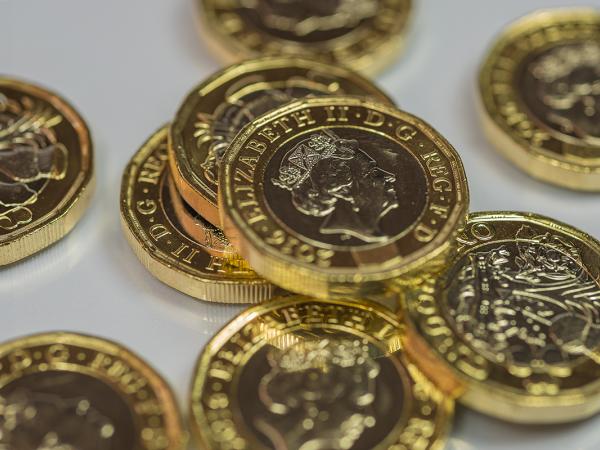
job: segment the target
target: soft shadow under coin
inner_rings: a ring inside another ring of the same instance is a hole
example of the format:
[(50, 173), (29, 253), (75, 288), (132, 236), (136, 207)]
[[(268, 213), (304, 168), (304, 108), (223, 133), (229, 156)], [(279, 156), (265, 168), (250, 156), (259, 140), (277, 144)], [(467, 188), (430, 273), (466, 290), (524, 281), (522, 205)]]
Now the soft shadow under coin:
[(85, 215), (81, 222), (65, 237), (42, 251), (22, 260), (0, 269), (0, 298), (10, 299), (14, 292), (24, 293), (29, 290), (37, 290), (51, 280), (62, 277), (79, 264), (92, 246), (99, 233), (94, 236), (85, 235), (94, 224), (85, 225), (92, 220)]

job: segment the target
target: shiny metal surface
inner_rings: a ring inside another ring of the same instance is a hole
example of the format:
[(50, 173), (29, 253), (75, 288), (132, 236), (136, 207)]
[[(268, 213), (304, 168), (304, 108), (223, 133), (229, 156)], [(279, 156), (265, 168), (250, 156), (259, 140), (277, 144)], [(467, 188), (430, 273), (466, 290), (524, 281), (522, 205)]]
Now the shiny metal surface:
[[(90, 210), (68, 238), (23, 263), (0, 272), (0, 340), (52, 329), (70, 329), (110, 337), (135, 350), (163, 373), (175, 390), (182, 409), (186, 404), (194, 361), (207, 340), (241, 308), (196, 302), (154, 279), (139, 263), (121, 234), (117, 207), (122, 171), (133, 152), (158, 126), (172, 118), (186, 90), (221, 67), (198, 38), (194, 20), (196, 5), (190, 0), (106, 0), (102, 2), (83, 2), (76, 0), (0, 0), (0, 26), (3, 44), (0, 48), (1, 72), (39, 82), (65, 94), (85, 114), (95, 138), (98, 189)], [(407, 110), (427, 119), (459, 149), (470, 181), (472, 210), (532, 210), (561, 220), (599, 237), (598, 196), (572, 192), (535, 181), (496, 153), (480, 131), (475, 105), (475, 81), (477, 69), (492, 38), (505, 25), (536, 8), (582, 4), (571, 0), (507, 0), (500, 2), (473, 0), (442, 1), (420, 0), (416, 6), (411, 43), (399, 62), (391, 66), (377, 81)], [(448, 450), (565, 450), (596, 450), (600, 445), (600, 417), (571, 425), (533, 428), (511, 425), (458, 407), (456, 420), (447, 446)], [(599, 0), (588, 0), (585, 4), (600, 7)], [(23, 34), (21, 24), (26, 23), (29, 31)]]

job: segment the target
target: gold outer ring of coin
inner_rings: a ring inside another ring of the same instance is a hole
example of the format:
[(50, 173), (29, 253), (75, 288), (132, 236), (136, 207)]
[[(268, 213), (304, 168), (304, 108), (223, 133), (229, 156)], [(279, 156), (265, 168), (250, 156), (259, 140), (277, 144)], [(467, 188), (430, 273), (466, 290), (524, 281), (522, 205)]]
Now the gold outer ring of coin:
[[(133, 448), (147, 448), (166, 450), (184, 450), (188, 435), (184, 431), (181, 418), (171, 389), (161, 376), (144, 361), (127, 349), (116, 343), (100, 338), (67, 332), (53, 332), (19, 338), (0, 345), (0, 397), (9, 396), (14, 389), (33, 394), (37, 391), (46, 395), (45, 401), (49, 401), (49, 395), (56, 395), (59, 401), (68, 395), (69, 402), (88, 394), (99, 398), (85, 398), (88, 402), (85, 410), (77, 410), (77, 414), (81, 417), (90, 410), (95, 410), (100, 402), (103, 406), (103, 414), (96, 413), (94, 420), (101, 420), (107, 411), (114, 412), (116, 417), (106, 417), (106, 419), (124, 419), (118, 412), (131, 414), (133, 427), (130, 438), (135, 440)], [(81, 387), (99, 382), (105, 386), (104, 390), (116, 396), (112, 404), (108, 394), (97, 394), (98, 389), (87, 392)], [(118, 433), (130, 424), (104, 424), (101, 433), (106, 433), (107, 425), (112, 433)], [(51, 379), (54, 373), (60, 375), (60, 379), (53, 383)], [(72, 376), (71, 384), (76, 383), (74, 387), (65, 381), (66, 376)], [(129, 429), (120, 435), (122, 440)], [(72, 415), (76, 410), (71, 403)], [(48, 378), (48, 382), (44, 384), (42, 378)], [(22, 394), (18, 399), (23, 400)]]
[(123, 230), (130, 245), (144, 266), (157, 278), (164, 283), (195, 298), (207, 301), (223, 303), (259, 303), (272, 297), (277, 290), (274, 286), (254, 273), (244, 260), (232, 258), (230, 253), (224, 252), (222, 257), (216, 256), (217, 248), (207, 248), (208, 242), (197, 242), (187, 235), (178, 220), (169, 196), (168, 177), (169, 173), (167, 143), (168, 125), (158, 131), (143, 145), (130, 162), (123, 175), (121, 190), (121, 218)]
[[(303, 18), (302, 23), (307, 25), (311, 20), (316, 30), (303, 36), (286, 33), (279, 35), (279, 30), (270, 30), (262, 26), (260, 19), (255, 24), (247, 14), (254, 15), (254, 11), (241, 6), (237, 7), (236, 2), (228, 4), (214, 0), (198, 0), (200, 13), (200, 33), (212, 50), (226, 61), (231, 62), (268, 55), (286, 55), (292, 57), (301, 57), (350, 67), (359, 72), (369, 75), (374, 75), (381, 71), (397, 58), (404, 48), (405, 37), (412, 14), (412, 0), (364, 0), (358, 3), (346, 0), (340, 3), (352, 3), (344, 13), (336, 16)], [(318, 27), (331, 27), (331, 18), (355, 22), (339, 29), (319, 30)], [(288, 12), (295, 5), (284, 5)], [(364, 20), (356, 20), (361, 12), (364, 16)], [(286, 25), (294, 25), (292, 20), (285, 20)], [(283, 24), (285, 21), (278, 20), (271, 23)], [(306, 0), (297, 0), (304, 5)], [(261, 18), (269, 17), (265, 12)], [(298, 22), (296, 26), (303, 27)]]
[(218, 206), (218, 152), (222, 152), (245, 124), (283, 103), (293, 100), (299, 95), (358, 95), (373, 98), (381, 102), (393, 104), (392, 100), (370, 81), (347, 69), (300, 58), (267, 57), (243, 62), (219, 71), (188, 94), (179, 109), (171, 126), (169, 138), (170, 163), (172, 176), (181, 195), (190, 206), (197, 211), (201, 211), (204, 218), (217, 227), (221, 227)]
[(368, 297), (386, 290), (387, 284), (399, 279), (407, 282), (434, 263), (448, 258), (454, 246), (452, 238), (467, 216), (469, 194), (465, 173), (458, 153), (443, 137), (421, 119), (388, 106), (357, 98), (328, 97), (304, 99), (285, 106), (256, 120), (239, 133), (224, 157), (220, 175), (220, 210), (226, 236), (257, 272), (287, 290), (317, 297), (348, 296)]
[(80, 219), (90, 202), (94, 190), (93, 153), (89, 130), (81, 116), (61, 97), (40, 87), (18, 80), (0, 77), (0, 160), (0, 266), (11, 264), (36, 253), (56, 242), (69, 233)]
[(458, 237), (460, 247), (445, 276), (429, 280), (417, 289), (405, 291), (401, 307), (414, 329), (410, 336), (420, 336), (413, 346), (434, 367), (433, 359), (453, 372), (453, 377), (459, 380), (462, 404), (484, 413), (510, 422), (533, 424), (569, 422), (586, 418), (600, 411), (600, 359), (597, 354), (600, 343), (600, 308), (597, 303), (600, 293), (600, 242), (573, 227), (539, 215), (514, 212), (484, 212), (472, 214)]
[[(345, 300), (318, 301), (308, 297), (294, 296), (273, 300), (246, 310), (227, 325), (206, 345), (198, 360), (192, 384), (190, 407), (193, 434), (201, 448), (221, 449), (258, 450), (277, 447), (272, 442), (286, 442), (290, 448), (299, 448), (311, 439), (328, 439), (332, 448), (358, 448), (367, 448), (375, 450), (408, 449), (411, 443), (419, 442), (419, 448), (441, 450), (453, 417), (454, 401), (446, 395), (414, 364), (405, 349), (405, 327), (392, 312), (374, 303)], [(339, 425), (352, 415), (357, 423), (350, 434)], [(308, 416), (287, 418), (290, 410), (294, 413), (305, 412)], [(310, 418), (313, 426), (298, 432)], [(381, 408), (383, 396), (389, 407)], [(300, 405), (299, 409), (289, 408), (288, 404)], [(322, 414), (309, 416), (313, 409)]]
[(189, 206), (185, 202), (177, 190), (171, 176), (168, 176), (168, 183), (171, 203), (179, 224), (184, 232), (197, 242), (202, 244), (208, 253), (214, 256), (237, 259), (241, 258), (227, 239), (221, 230), (209, 223)]
[[(560, 65), (561, 51), (566, 52), (586, 41), (594, 44), (596, 59), (600, 60), (600, 9), (557, 9), (538, 11), (514, 23), (504, 30), (490, 50), (481, 68), (479, 76), (479, 100), (483, 124), (490, 141), (498, 151), (519, 168), (533, 177), (546, 182), (571, 189), (586, 191), (600, 191), (600, 136), (588, 134), (578, 123), (577, 107), (590, 104), (583, 96), (568, 98), (554, 89), (568, 89), (570, 82), (566, 71), (564, 80), (554, 77), (539, 79), (542, 67), (551, 67), (545, 58), (554, 58), (558, 70), (565, 69)], [(595, 98), (588, 96), (595, 104), (596, 124), (600, 118), (600, 101), (596, 92)], [(590, 85), (599, 83), (600, 75), (596, 74), (594, 79), (588, 80)], [(538, 88), (541, 95), (535, 93)], [(560, 81), (564, 86), (557, 86)]]

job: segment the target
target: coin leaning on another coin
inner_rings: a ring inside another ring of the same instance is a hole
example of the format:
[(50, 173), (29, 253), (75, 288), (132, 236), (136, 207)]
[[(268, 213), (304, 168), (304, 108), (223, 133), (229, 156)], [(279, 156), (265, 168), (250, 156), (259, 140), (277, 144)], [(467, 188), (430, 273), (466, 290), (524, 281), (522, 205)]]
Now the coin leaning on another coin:
[(171, 125), (169, 136), (169, 150), (171, 173), (176, 186), (181, 195), (194, 210), (201, 211), (204, 218), (217, 227), (221, 227), (218, 205), (218, 168), (223, 155), (239, 131), (246, 125), (258, 117), (296, 99), (308, 96), (339, 95), (354, 95), (372, 98), (378, 101), (392, 104), (392, 100), (372, 83), (354, 72), (340, 67), (299, 58), (268, 57), (243, 62), (221, 70), (192, 90), (183, 101)]
[(342, 300), (319, 301), (307, 297), (296, 296), (277, 299), (248, 309), (223, 328), (206, 346), (198, 361), (192, 385), (191, 404), (192, 429), (201, 448), (264, 450), (278, 448), (304, 448), (398, 450), (420, 449), (425, 450), (441, 450), (452, 419), (454, 404), (452, 398), (443, 394), (407, 356), (404, 346), (404, 327), (395, 315), (374, 303)]
[(237, 60), (267, 55), (286, 55), (290, 57), (300, 57), (348, 67), (370, 75), (376, 74), (397, 58), (403, 48), (408, 25), (412, 14), (413, 0), (341, 0), (337, 1), (305, 0), (236, 0), (224, 2), (216, 0), (198, 0), (202, 25), (200, 30), (215, 50), (227, 60)]
[(0, 416), (0, 446), (9, 449), (42, 448), (86, 448), (120, 450), (183, 450), (187, 439), (173, 394), (164, 380), (142, 360), (120, 345), (98, 338), (71, 333), (57, 332), (24, 337), (0, 345)]
[(321, 298), (336, 296), (368, 297), (373, 293), (385, 291), (387, 283), (399, 277), (409, 279), (433, 261), (447, 258), (454, 243), (453, 236), (466, 218), (469, 194), (465, 174), (459, 155), (446, 140), (422, 120), (389, 106), (355, 98), (341, 97), (326, 97), (299, 100), (253, 121), (234, 139), (221, 164), (219, 196), (225, 234), (256, 271), (284, 289)]
[(500, 152), (521, 169), (537, 179), (560, 186), (583, 191), (600, 191), (600, 10), (588, 9), (557, 9), (540, 11), (525, 17), (508, 27), (497, 40), (482, 66), (479, 77), (479, 87), (483, 123), (490, 140)]
[(450, 368), (463, 386), (462, 403), (478, 411), (509, 421), (523, 423), (559, 423), (583, 419), (600, 411), (600, 243), (588, 235), (567, 225), (538, 215), (509, 212), (473, 213), (458, 237), (459, 250), (450, 263), (447, 274), (430, 280), (414, 290), (405, 291), (403, 310), (426, 345), (419, 345), (420, 355), (433, 354), (438, 363)]
[(76, 111), (64, 100), (55, 94), (35, 85), (12, 79), (0, 78), (0, 266), (10, 264), (36, 253), (56, 242), (69, 233), (82, 216), (90, 201), (94, 188), (93, 155), (90, 134), (86, 124)]
[[(140, 149), (133, 158), (123, 174), (121, 193), (121, 215), (123, 230), (130, 245), (142, 263), (153, 275), (166, 284), (195, 298), (207, 301), (226, 303), (259, 303), (272, 297), (278, 289), (251, 270), (247, 262), (231, 255), (230, 246), (214, 240), (197, 241), (187, 234), (175, 211), (168, 179), (169, 175), (167, 141), (168, 127), (165, 126), (154, 134)], [(219, 230), (213, 230), (213, 236)]]

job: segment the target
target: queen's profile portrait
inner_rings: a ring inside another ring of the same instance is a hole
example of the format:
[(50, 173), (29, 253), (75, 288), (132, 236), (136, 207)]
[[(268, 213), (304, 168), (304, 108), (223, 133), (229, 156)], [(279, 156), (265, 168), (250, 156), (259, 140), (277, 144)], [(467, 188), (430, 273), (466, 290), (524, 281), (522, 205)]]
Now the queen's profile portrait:
[(560, 47), (551, 50), (535, 61), (530, 67), (529, 71), (534, 80), (536, 95), (546, 109), (545, 114), (545, 119), (561, 132), (570, 135), (594, 145), (600, 145), (600, 45), (590, 42)]
[(389, 212), (399, 206), (395, 188), (396, 176), (378, 166), (377, 162), (362, 149), (357, 140), (340, 138), (333, 132), (326, 130), (313, 134), (295, 145), (285, 155), (280, 165), (277, 177), (271, 180), (274, 185), (290, 192), (293, 205), (302, 214), (322, 219), (318, 232), (327, 235), (334, 234), (352, 236), (368, 243), (381, 241), (387, 238), (380, 228), (380, 221)]
[(380, 365), (369, 352), (369, 344), (360, 340), (331, 338), (318, 341), (300, 341), (282, 349), (273, 346), (267, 356), (270, 370), (261, 380), (259, 386), (259, 399), (269, 413), (256, 415), (254, 425), (272, 444), (276, 450), (346, 450), (352, 448), (365, 432), (375, 426), (377, 422), (375, 408), (377, 397), (376, 383), (381, 371)]

